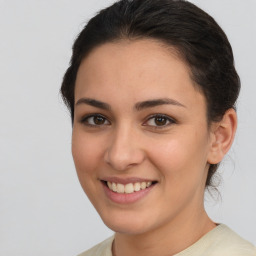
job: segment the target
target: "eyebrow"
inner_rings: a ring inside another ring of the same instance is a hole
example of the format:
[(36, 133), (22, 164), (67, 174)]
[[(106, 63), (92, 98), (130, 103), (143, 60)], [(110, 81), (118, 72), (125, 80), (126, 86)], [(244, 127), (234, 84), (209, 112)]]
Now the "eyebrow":
[(145, 109), (145, 108), (149, 108), (158, 106), (163, 105), (173, 105), (182, 107), (186, 107), (186, 106), (177, 101), (173, 99), (167, 98), (159, 98), (161, 99), (146, 100), (148, 101), (139, 102), (135, 104), (135, 109), (139, 111)]
[(93, 99), (89, 98), (83, 98), (79, 99), (76, 103), (76, 106), (83, 104), (85, 104), (98, 108), (106, 110), (111, 110), (111, 108), (109, 104)]
[[(139, 102), (135, 104), (135, 109), (138, 111), (140, 111), (147, 108), (150, 108), (162, 105), (171, 105), (183, 107), (187, 107), (174, 99), (166, 98), (161, 98), (159, 99), (155, 99)], [(85, 104), (98, 108), (106, 110), (111, 110), (111, 106), (109, 104), (99, 101), (95, 99), (87, 98), (81, 98), (76, 102), (76, 106), (83, 104)]]

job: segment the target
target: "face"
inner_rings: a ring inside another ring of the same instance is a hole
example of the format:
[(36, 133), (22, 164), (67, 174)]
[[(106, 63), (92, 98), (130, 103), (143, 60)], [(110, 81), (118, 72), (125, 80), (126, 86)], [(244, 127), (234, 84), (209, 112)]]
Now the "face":
[(183, 221), (193, 214), (203, 209), (203, 196), (208, 167), (208, 160), (211, 143), (207, 123), (205, 98), (194, 85), (191, 79), (188, 67), (179, 57), (156, 42), (147, 39), (132, 42), (126, 41), (105, 44), (92, 51), (89, 56), (84, 59), (78, 71), (75, 90), (75, 106), (72, 145), (72, 152), (79, 180), (85, 192), (107, 226), (118, 232), (130, 234), (140, 234)]

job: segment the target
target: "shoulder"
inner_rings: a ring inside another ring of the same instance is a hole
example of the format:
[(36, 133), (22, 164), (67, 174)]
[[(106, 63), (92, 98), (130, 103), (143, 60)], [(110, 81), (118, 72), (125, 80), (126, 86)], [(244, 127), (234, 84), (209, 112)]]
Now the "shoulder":
[(112, 256), (111, 247), (112, 249), (112, 243), (114, 239), (114, 236), (111, 237), (96, 245), (90, 249), (78, 255), (79, 256)]
[(215, 228), (205, 235), (194, 244), (182, 252), (177, 254), (176, 256), (206, 256), (204, 255), (211, 256), (256, 256), (256, 247), (252, 244), (242, 238), (228, 227), (224, 224), (220, 224)]
[(254, 245), (240, 237), (240, 236), (224, 224), (221, 224), (207, 234), (202, 239), (205, 244), (205, 253), (206, 251), (209, 256), (256, 256), (256, 249)]
[(234, 256), (256, 256), (256, 247), (252, 244), (241, 237), (236, 233), (228, 227), (226, 225), (220, 224), (219, 228), (214, 236), (216, 240), (216, 246), (218, 246), (223, 254), (229, 256), (227, 255)]

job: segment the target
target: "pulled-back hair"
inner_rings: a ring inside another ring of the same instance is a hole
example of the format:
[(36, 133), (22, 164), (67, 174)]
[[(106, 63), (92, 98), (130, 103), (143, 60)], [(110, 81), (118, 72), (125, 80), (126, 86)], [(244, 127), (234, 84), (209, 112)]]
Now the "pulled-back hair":
[[(190, 2), (183, 0), (119, 0), (109, 7), (100, 11), (96, 16), (91, 19), (78, 36), (73, 45), (73, 53), (71, 58), (70, 65), (64, 76), (61, 88), (61, 92), (63, 99), (70, 111), (72, 123), (74, 119), (74, 92), (77, 72), (82, 60), (95, 48), (105, 43), (122, 40), (155, 39), (173, 48), (178, 52), (180, 57), (186, 62), (191, 72), (191, 77), (195, 84), (204, 95), (207, 103), (207, 114), (208, 124), (220, 120), (228, 109), (235, 108), (235, 104), (240, 90), (240, 80), (234, 66), (234, 61), (232, 49), (227, 37), (223, 31), (213, 18)], [(218, 165), (212, 163), (209, 168), (206, 186), (211, 185), (212, 176), (217, 169)]]

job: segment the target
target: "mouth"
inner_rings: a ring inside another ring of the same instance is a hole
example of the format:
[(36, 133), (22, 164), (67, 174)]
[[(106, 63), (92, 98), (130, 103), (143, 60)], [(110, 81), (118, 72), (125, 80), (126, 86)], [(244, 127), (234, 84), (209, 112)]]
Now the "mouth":
[(156, 181), (143, 181), (131, 183), (124, 184), (120, 183), (103, 180), (102, 179), (102, 183), (110, 190), (115, 193), (122, 194), (130, 194), (142, 191), (152, 187), (153, 186), (158, 182)]
[(111, 201), (119, 205), (121, 204), (122, 205), (135, 203), (142, 200), (143, 198), (148, 197), (148, 194), (151, 194), (155, 187), (155, 186), (158, 182), (158, 181), (146, 179), (135, 177), (124, 178), (116, 177), (108, 177), (100, 179), (101, 184), (102, 182), (103, 189), (107, 198)]

